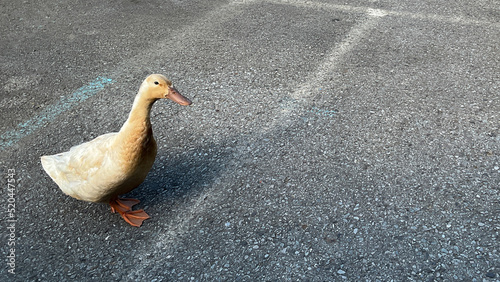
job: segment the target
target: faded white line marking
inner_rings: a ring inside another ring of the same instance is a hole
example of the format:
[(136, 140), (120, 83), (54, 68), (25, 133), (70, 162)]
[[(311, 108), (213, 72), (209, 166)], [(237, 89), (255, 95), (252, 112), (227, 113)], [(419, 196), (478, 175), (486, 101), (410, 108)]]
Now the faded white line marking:
[[(475, 25), (496, 27), (500, 27), (500, 22), (495, 22), (475, 19), (458, 16), (448, 16), (436, 14), (412, 12), (376, 9), (375, 9), (373, 10), (379, 11), (387, 15), (422, 20), (427, 20), (451, 23), (453, 24), (468, 25)], [(364, 14), (368, 10), (373, 9), (366, 6), (356, 6), (325, 3), (311, 1), (295, 0), (268, 0), (262, 2), (292, 5), (297, 7), (310, 8), (316, 8), (327, 9), (352, 13), (359, 13)]]
[(350, 52), (362, 39), (368, 31), (375, 27), (379, 20), (387, 14), (381, 10), (368, 9), (364, 12), (368, 15), (368, 19), (354, 26), (343, 41), (329, 53), (327, 57), (319, 66), (315, 72), (314, 72), (306, 79), (307, 83), (300, 86), (298, 90), (291, 94), (292, 98), (299, 100), (304, 99), (309, 99), (314, 95), (318, 85), (326, 78), (328, 74), (337, 68), (338, 63), (342, 61), (346, 54)]

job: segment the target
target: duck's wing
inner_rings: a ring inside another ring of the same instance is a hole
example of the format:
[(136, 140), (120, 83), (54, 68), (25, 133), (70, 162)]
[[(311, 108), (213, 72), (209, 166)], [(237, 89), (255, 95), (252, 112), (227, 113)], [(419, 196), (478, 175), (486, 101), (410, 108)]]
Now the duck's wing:
[[(76, 198), (84, 200), (94, 200), (92, 199), (85, 199), (85, 195), (91, 191), (81, 191), (86, 189), (86, 186), (90, 185), (99, 174), (106, 174), (102, 171), (108, 169), (110, 160), (113, 159), (113, 141), (118, 133), (109, 133), (98, 137), (90, 141), (73, 147), (67, 152), (54, 155), (41, 157), (42, 166), (47, 173), (58, 185), (65, 193)], [(91, 186), (89, 190), (93, 190)]]

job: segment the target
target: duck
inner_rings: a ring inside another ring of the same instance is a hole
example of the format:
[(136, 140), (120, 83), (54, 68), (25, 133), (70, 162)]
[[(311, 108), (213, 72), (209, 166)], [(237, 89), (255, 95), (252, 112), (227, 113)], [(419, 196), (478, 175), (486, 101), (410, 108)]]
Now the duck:
[(173, 86), (171, 81), (161, 74), (151, 74), (141, 84), (127, 119), (118, 132), (109, 133), (99, 136), (88, 142), (71, 147), (69, 151), (53, 155), (41, 156), (41, 163), (44, 170), (65, 194), (79, 200), (98, 203), (106, 203), (110, 205), (112, 213), (118, 212), (126, 222), (133, 226), (140, 227), (145, 220), (151, 217), (143, 210), (132, 210), (132, 207), (140, 202), (138, 199), (120, 197), (136, 188), (144, 181), (154, 162), (157, 152), (157, 145), (154, 137), (150, 120), (150, 115), (153, 104), (160, 99), (169, 99), (183, 106), (187, 106), (193, 104), (190, 100), (178, 92)]

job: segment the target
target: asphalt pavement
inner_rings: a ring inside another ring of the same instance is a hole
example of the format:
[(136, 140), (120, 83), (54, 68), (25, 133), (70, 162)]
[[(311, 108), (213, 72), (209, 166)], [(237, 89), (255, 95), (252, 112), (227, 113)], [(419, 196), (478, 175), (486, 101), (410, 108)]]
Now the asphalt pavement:
[[(0, 167), (2, 171), (1, 228), (2, 281), (500, 281), (500, 9), (497, 1), (413, 1), (409, 0), (335, 1), (320, 0), (146, 1), (1, 1), (0, 6)], [(153, 106), (152, 123), (159, 149), (156, 161), (144, 184), (130, 193), (151, 216), (139, 229), (129, 225), (105, 205), (84, 202), (65, 196), (43, 170), (38, 157), (63, 151), (103, 134), (118, 131), (127, 116), (140, 83), (150, 73), (161, 73), (171, 79), (180, 93), (194, 101), (190, 108), (160, 100)]]

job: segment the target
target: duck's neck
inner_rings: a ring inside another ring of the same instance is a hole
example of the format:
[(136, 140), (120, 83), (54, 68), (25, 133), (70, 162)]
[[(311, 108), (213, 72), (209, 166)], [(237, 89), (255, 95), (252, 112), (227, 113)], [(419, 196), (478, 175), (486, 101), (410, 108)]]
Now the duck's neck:
[(150, 99), (146, 98), (139, 92), (135, 98), (131, 111), (127, 120), (124, 124), (120, 130), (120, 134), (124, 134), (124, 137), (129, 136), (135, 135), (140, 132), (150, 133), (151, 131), (150, 114), (153, 104), (157, 99)]
[(127, 120), (120, 130), (116, 139), (117, 150), (120, 154), (119, 158), (121, 159), (124, 170), (135, 170), (139, 164), (140, 166), (144, 158), (152, 156), (153, 160), (156, 153), (156, 144), (153, 135), (150, 120), (150, 114), (153, 103), (157, 100), (146, 98), (139, 92), (134, 101), (131, 111)]

